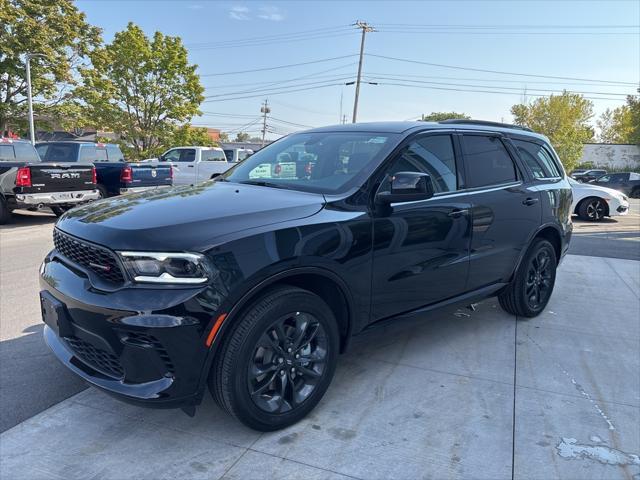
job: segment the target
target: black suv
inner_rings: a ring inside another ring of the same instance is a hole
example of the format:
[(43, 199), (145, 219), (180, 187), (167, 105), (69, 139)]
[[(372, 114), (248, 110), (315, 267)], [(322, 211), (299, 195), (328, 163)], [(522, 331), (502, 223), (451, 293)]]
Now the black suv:
[(339, 354), (347, 348), (350, 338), (376, 322), (411, 315), (455, 303), (467, 304), (497, 295), (504, 310), (521, 317), (534, 317), (544, 309), (552, 293), (558, 263), (566, 252), (571, 235), (571, 188), (555, 153), (546, 138), (526, 130), (489, 122), (450, 121), (438, 123), (374, 123), (326, 127), (288, 136), (264, 148), (213, 181), (201, 185), (107, 199), (67, 212), (55, 226), (54, 246), (41, 267), (41, 299), (46, 342), (65, 365), (93, 385), (130, 402), (158, 407), (180, 407), (192, 415), (207, 386), (220, 406), (247, 425), (258, 430), (274, 430), (294, 423), (314, 408), (330, 384)]

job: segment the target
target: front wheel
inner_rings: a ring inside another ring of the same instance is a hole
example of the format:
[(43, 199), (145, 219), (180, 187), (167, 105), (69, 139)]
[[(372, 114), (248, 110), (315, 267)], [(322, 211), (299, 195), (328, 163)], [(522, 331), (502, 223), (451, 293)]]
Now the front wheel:
[(323, 300), (313, 293), (299, 288), (284, 286), (271, 291), (251, 304), (223, 342), (212, 367), (209, 378), (209, 387), (217, 403), (247, 426), (262, 431), (271, 431), (287, 427), (305, 417), (318, 403), (326, 391), (334, 374), (339, 346), (339, 336), (335, 318), (331, 310)]
[(53, 207), (50, 207), (52, 211), (56, 217), (61, 217), (64, 213), (70, 209), (69, 207), (51, 206)]
[(509, 285), (498, 297), (500, 304), (505, 311), (514, 315), (526, 317), (534, 317), (540, 314), (546, 306), (551, 296), (555, 283), (557, 262), (555, 250), (550, 242), (538, 237), (529, 248), (512, 281)]
[(578, 215), (581, 219), (589, 221), (601, 221), (608, 213), (608, 207), (606, 203), (602, 198), (594, 197), (582, 201), (578, 208)]

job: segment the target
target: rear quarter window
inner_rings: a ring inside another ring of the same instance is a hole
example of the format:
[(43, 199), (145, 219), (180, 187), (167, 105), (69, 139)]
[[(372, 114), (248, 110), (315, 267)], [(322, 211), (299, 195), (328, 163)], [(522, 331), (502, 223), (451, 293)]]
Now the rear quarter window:
[(14, 148), (16, 159), (20, 161), (33, 162), (40, 162), (40, 158), (35, 148), (32, 144), (28, 143), (24, 143), (20, 142), (14, 144)]
[(106, 147), (106, 151), (108, 155), (108, 160), (111, 162), (123, 162), (125, 161), (123, 153), (117, 145), (107, 145)]
[(521, 140), (516, 140), (512, 140), (518, 151), (520, 156), (531, 170), (535, 178), (556, 178), (561, 176), (560, 170), (549, 151), (542, 145), (532, 142)]

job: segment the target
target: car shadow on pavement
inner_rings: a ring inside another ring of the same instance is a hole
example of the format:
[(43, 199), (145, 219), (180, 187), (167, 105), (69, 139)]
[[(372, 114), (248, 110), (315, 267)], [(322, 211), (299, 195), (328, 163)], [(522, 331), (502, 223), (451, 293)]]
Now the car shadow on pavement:
[(8, 429), (86, 388), (86, 384), (65, 368), (56, 358), (46, 345), (43, 338), (43, 324), (36, 323), (23, 330), (23, 336), (6, 340), (0, 342), (0, 433)]
[(12, 214), (8, 224), (4, 225), (0, 225), (0, 230), (11, 230), (16, 228), (52, 224), (57, 220), (57, 217), (52, 213), (48, 211), (41, 211), (33, 212), (26, 210), (16, 210)]

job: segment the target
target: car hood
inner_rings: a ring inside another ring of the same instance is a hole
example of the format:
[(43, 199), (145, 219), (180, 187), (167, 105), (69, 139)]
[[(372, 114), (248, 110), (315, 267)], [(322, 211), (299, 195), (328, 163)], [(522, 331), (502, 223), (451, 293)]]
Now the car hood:
[(76, 208), (66, 213), (57, 223), (58, 228), (70, 234), (114, 249), (182, 251), (186, 250), (203, 251), (216, 244), (216, 238), (241, 231), (311, 216), (323, 208), (325, 201), (323, 195), (275, 188), (220, 182), (209, 182), (193, 187), (181, 187), (116, 197), (99, 201)]
[(598, 192), (602, 194), (605, 193), (611, 196), (618, 198), (624, 194), (616, 190), (609, 188), (589, 183), (581, 183), (577, 185), (572, 184), (572, 189), (576, 190), (581, 195), (587, 194), (591, 194), (591, 192)]

